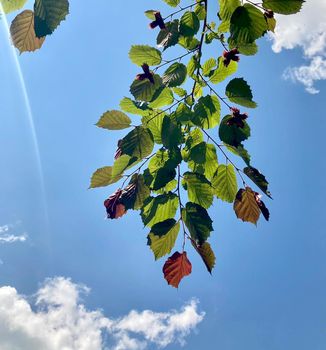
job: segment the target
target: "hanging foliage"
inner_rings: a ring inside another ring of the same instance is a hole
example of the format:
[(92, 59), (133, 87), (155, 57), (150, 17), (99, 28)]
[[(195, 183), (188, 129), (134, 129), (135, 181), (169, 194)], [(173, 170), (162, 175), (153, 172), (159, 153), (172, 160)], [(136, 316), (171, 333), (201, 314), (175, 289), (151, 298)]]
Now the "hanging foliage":
[[(131, 84), (130, 91), (132, 96), (122, 100), (120, 106), (123, 112), (109, 111), (103, 115), (97, 125), (112, 130), (134, 127), (123, 139), (119, 140), (113, 166), (102, 168), (94, 173), (91, 183), (92, 188), (111, 184), (122, 180), (121, 186), (104, 202), (110, 219), (118, 218), (126, 213), (126, 208), (140, 210), (142, 222), (149, 231), (147, 242), (156, 260), (172, 253), (178, 234), (182, 235), (182, 246), (169, 257), (163, 267), (164, 277), (171, 286), (178, 287), (182, 278), (190, 274), (192, 267), (185, 250), (187, 240), (197, 252), (210, 273), (215, 265), (215, 255), (208, 240), (213, 230), (213, 222), (209, 214), (209, 209), (216, 199), (232, 204), (237, 218), (256, 225), (261, 215), (268, 221), (270, 214), (259, 193), (249, 186), (255, 186), (271, 199), (266, 178), (261, 172), (251, 165), (251, 157), (243, 145), (250, 136), (250, 113), (241, 108), (256, 108), (251, 87), (243, 77), (232, 77), (241, 63), (241, 55), (255, 55), (258, 49), (256, 41), (270, 31), (274, 31), (276, 23), (273, 13), (292, 14), (300, 11), (304, 1), (273, 0), (260, 3), (247, 1), (243, 4), (240, 0), (219, 0), (218, 16), (209, 13), (209, 0), (200, 0), (182, 7), (180, 0), (164, 0), (167, 5), (178, 8), (170, 14), (164, 15), (158, 9), (144, 12), (150, 20), (149, 27), (157, 32), (157, 48), (146, 45), (133, 45), (129, 53), (130, 60), (142, 69)], [(205, 46), (217, 43), (218, 57), (203, 59)], [(164, 60), (165, 51), (180, 46), (185, 52), (173, 59)], [(237, 156), (246, 163), (243, 170), (233, 159)], [(138, 117), (133, 120), (125, 113), (141, 116), (141, 124)], [(223, 82), (227, 82), (224, 94), (219, 85)], [(213, 17), (214, 22), (209, 22), (209, 14)], [(129, 158), (119, 162), (125, 156)]]

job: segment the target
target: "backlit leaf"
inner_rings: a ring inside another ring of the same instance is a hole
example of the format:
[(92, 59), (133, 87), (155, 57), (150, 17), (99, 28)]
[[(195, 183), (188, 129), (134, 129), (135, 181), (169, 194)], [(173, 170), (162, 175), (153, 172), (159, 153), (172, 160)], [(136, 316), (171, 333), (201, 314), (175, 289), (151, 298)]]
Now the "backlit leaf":
[(175, 62), (177, 63), (174, 63), (167, 69), (163, 75), (162, 79), (164, 84), (170, 87), (176, 87), (182, 85), (185, 80), (187, 76), (187, 68), (184, 64)]
[(216, 171), (218, 167), (218, 162), (217, 158), (216, 149), (214, 145), (205, 142), (201, 142), (193, 147), (190, 151), (188, 162), (189, 168), (194, 172), (204, 174), (207, 179), (211, 180)]
[(129, 53), (129, 57), (131, 61), (135, 64), (140, 66), (144, 64), (145, 63), (149, 65), (149, 66), (158, 65), (160, 64), (162, 60), (161, 53), (160, 51), (150, 46), (146, 45), (133, 45), (130, 50)]
[(12, 41), (14, 45), (21, 53), (28, 51), (34, 51), (41, 48), (46, 37), (37, 38), (34, 30), (34, 15), (33, 11), (25, 10), (16, 17), (13, 21), (11, 25), (10, 30)]
[(293, 14), (299, 12), (304, 2), (304, 0), (263, 0), (262, 6), (263, 4), (264, 8), (269, 9), (275, 12), (275, 13), (279, 13), (285, 15)]
[(155, 109), (159, 108), (172, 104), (174, 100), (174, 98), (172, 90), (166, 87), (162, 87), (156, 91), (153, 97), (151, 102), (149, 103), (149, 107)]
[(231, 61), (227, 67), (224, 65), (222, 56), (218, 60), (218, 65), (217, 69), (215, 69), (213, 73), (210, 77), (210, 81), (215, 84), (217, 84), (223, 81), (229, 76), (235, 73), (237, 70), (238, 63), (234, 61)]
[(107, 112), (102, 115), (100, 119), (97, 123), (96, 125), (99, 127), (110, 130), (117, 130), (124, 129), (130, 127), (131, 123), (131, 119), (125, 114), (121, 112), (116, 110), (112, 110)]
[(235, 103), (249, 108), (253, 108), (257, 107), (257, 105), (252, 99), (253, 97), (251, 89), (247, 82), (242, 78), (235, 78), (230, 81), (226, 87), (226, 95), (229, 99), (230, 101)]
[(213, 177), (212, 181), (212, 185), (215, 193), (217, 197), (224, 201), (231, 203), (234, 201), (238, 189), (237, 184), (237, 180), (235, 171), (233, 165), (229, 164), (227, 165), (219, 165), (217, 172), (217, 174)]
[(175, 194), (169, 193), (167, 194), (160, 195), (156, 197), (149, 197), (145, 202), (142, 208), (141, 213), (142, 220), (145, 226), (151, 227), (157, 223), (170, 219), (174, 218), (179, 204), (178, 198)]
[(130, 92), (134, 97), (137, 100), (148, 102), (150, 102), (152, 99), (155, 93), (162, 85), (162, 80), (160, 76), (156, 74), (153, 77), (154, 81), (154, 85), (153, 83), (151, 83), (148, 79), (140, 80), (135, 79), (130, 88)]
[(198, 126), (205, 129), (214, 128), (219, 123), (220, 119), (220, 111), (221, 109), (219, 99), (214, 95), (207, 95), (207, 96), (199, 98), (198, 102), (194, 107), (194, 116), (192, 120), (193, 123)]
[(164, 0), (165, 2), (166, 3), (172, 7), (177, 7), (179, 5), (180, 1), (181, 0)]
[(140, 210), (144, 204), (144, 202), (150, 195), (150, 189), (145, 183), (143, 175), (139, 174), (134, 174), (131, 179), (128, 186), (123, 190), (121, 201), (124, 205), (127, 210), (129, 209)]
[(92, 176), (91, 181), (90, 188), (104, 187), (114, 183), (120, 180), (121, 179), (121, 175), (113, 176), (112, 173), (112, 168), (111, 166), (107, 166), (96, 170), (96, 171)]
[(198, 245), (194, 242), (192, 240), (192, 244), (195, 249), (198, 253), (202, 259), (209, 273), (211, 273), (213, 268), (214, 268), (216, 259), (215, 255), (212, 249), (210, 244), (208, 242), (204, 242), (202, 245)]
[(152, 227), (150, 232), (148, 236), (148, 243), (150, 247), (154, 254), (156, 260), (170, 253), (174, 246), (180, 229), (180, 223), (175, 221), (174, 219), (169, 219), (162, 222), (156, 224)]
[(256, 200), (256, 194), (249, 186), (244, 189), (240, 189), (237, 194), (234, 204), (234, 210), (237, 217), (243, 221), (252, 223), (256, 225), (260, 215), (260, 210)]
[(182, 210), (182, 217), (188, 229), (191, 236), (196, 242), (196, 243), (201, 245), (207, 240), (210, 234), (212, 230), (213, 232), (212, 221), (207, 212), (206, 209), (195, 203), (188, 202)]
[(119, 142), (118, 146), (121, 150), (121, 154), (126, 154), (132, 157), (135, 157), (139, 159), (142, 159), (147, 156), (150, 155), (153, 149), (154, 145), (153, 137), (149, 129), (145, 128), (141, 126), (137, 126), (130, 132), (121, 140)]
[(187, 257), (187, 252), (180, 253), (176, 251), (166, 262), (163, 267), (164, 278), (167, 280), (168, 284), (174, 286), (172, 287), (178, 288), (180, 281), (186, 276), (190, 274), (192, 270), (192, 266), (190, 262)]
[(8, 14), (9, 13), (18, 10), (24, 6), (27, 1), (28, 0), (0, 0), (0, 2), (2, 5), (4, 13)]
[(197, 16), (194, 12), (188, 11), (186, 11), (180, 19), (179, 30), (181, 34), (187, 37), (191, 37), (197, 33), (200, 27), (200, 22)]
[(209, 181), (202, 174), (187, 172), (183, 176), (183, 180), (186, 185), (189, 200), (194, 203), (195, 203), (207, 209), (212, 205), (213, 201), (213, 189)]
[(129, 98), (126, 97), (122, 99), (120, 103), (120, 108), (125, 112), (137, 115), (145, 116), (152, 112), (151, 111), (148, 107), (146, 103), (142, 102), (138, 102), (134, 101)]
[(250, 4), (244, 4), (243, 6), (239, 6), (234, 12), (230, 20), (230, 30), (231, 38), (236, 44), (247, 43), (253, 43), (257, 39), (264, 35), (268, 28), (265, 18), (262, 11), (258, 9), (254, 6)]

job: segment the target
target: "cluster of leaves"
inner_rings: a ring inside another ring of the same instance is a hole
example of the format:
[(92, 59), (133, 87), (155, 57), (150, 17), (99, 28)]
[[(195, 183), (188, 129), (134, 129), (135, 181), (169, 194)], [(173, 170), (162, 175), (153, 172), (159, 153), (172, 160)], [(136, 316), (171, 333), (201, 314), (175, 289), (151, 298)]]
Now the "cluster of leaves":
[[(68, 0), (35, 0), (34, 7), (34, 11), (27, 9), (23, 11), (15, 17), (10, 26), (10, 31), (13, 44), (20, 52), (33, 51), (41, 48), (47, 36), (52, 34), (62, 21), (65, 19), (69, 12), (69, 4)], [(19, 10), (26, 4), (27, 0), (0, 0), (3, 10), (7, 14)]]
[[(131, 84), (130, 91), (132, 98), (126, 97), (120, 102), (121, 111), (110, 110), (103, 114), (97, 124), (98, 127), (110, 130), (133, 129), (118, 142), (114, 165), (98, 169), (92, 176), (90, 188), (107, 186), (122, 180), (121, 186), (104, 202), (109, 219), (121, 218), (129, 209), (140, 210), (142, 222), (149, 230), (147, 240), (156, 260), (170, 254), (181, 231), (182, 235), (182, 249), (173, 253), (163, 265), (164, 277), (170, 285), (177, 287), (183, 277), (190, 274), (192, 267), (185, 250), (185, 245), (188, 241), (201, 258), (210, 274), (215, 264), (215, 255), (208, 240), (213, 230), (212, 221), (208, 212), (215, 198), (232, 204), (236, 216), (243, 221), (256, 224), (261, 214), (269, 221), (269, 212), (259, 194), (246, 183), (247, 177), (266, 196), (271, 197), (265, 176), (252, 165), (250, 157), (243, 144), (250, 136), (249, 116), (233, 104), (247, 108), (256, 108), (250, 85), (241, 77), (236, 77), (229, 81), (222, 97), (215, 86), (236, 73), (240, 55), (254, 55), (257, 51), (256, 40), (275, 28), (276, 22), (273, 13), (290, 14), (300, 11), (303, 0), (264, 0), (259, 4), (248, 1), (244, 4), (239, 0), (219, 0), (218, 24), (208, 21), (208, 0), (199, 0), (182, 8), (179, 0), (164, 0), (168, 5), (179, 8), (164, 19), (159, 11), (153, 10), (146, 11), (150, 28), (158, 31), (156, 43), (160, 49), (146, 45), (133, 45), (129, 53), (130, 60), (142, 69)], [(203, 60), (204, 46), (216, 43), (220, 46), (220, 56)], [(183, 54), (171, 60), (162, 60), (163, 53), (174, 45), (186, 50)], [(240, 157), (245, 163), (244, 170), (234, 164), (229, 154)], [(222, 107), (228, 111), (221, 120)], [(238, 189), (238, 179), (244, 187)], [(129, 115), (136, 115), (133, 122)], [(220, 136), (218, 141), (211, 134)], [(224, 160), (218, 160), (218, 152)], [(157, 73), (164, 67), (162, 74)]]

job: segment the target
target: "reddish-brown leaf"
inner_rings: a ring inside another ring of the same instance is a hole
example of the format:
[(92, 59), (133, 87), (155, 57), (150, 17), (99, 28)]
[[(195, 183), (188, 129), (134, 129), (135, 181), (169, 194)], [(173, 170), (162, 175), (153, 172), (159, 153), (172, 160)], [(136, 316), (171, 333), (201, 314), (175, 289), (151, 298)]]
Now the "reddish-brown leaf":
[(116, 219), (122, 217), (126, 212), (126, 210), (125, 205), (120, 202), (122, 193), (122, 189), (119, 189), (114, 193), (106, 200), (105, 199), (104, 205), (106, 208), (107, 214), (107, 218), (114, 219)]
[(175, 252), (172, 256), (168, 258), (163, 267), (164, 278), (167, 280), (168, 284), (172, 285), (173, 287), (178, 288), (180, 282), (182, 278), (186, 276), (191, 274), (192, 268), (191, 262), (188, 260), (186, 252), (181, 253)]

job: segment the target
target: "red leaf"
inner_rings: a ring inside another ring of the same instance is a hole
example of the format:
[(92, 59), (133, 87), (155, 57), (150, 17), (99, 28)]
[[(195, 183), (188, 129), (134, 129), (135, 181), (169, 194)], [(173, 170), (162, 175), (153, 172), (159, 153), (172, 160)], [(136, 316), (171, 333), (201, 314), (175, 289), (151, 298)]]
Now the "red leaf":
[(167, 280), (168, 284), (172, 285), (173, 287), (178, 288), (180, 282), (182, 278), (186, 276), (191, 274), (192, 268), (191, 262), (188, 260), (186, 252), (181, 253), (175, 252), (172, 256), (168, 258), (163, 267), (164, 278)]
[(126, 212), (126, 210), (125, 205), (120, 202), (122, 191), (123, 190), (119, 189), (114, 193), (106, 200), (105, 199), (104, 205), (106, 208), (107, 214), (107, 218), (112, 219), (116, 219), (122, 217)]

